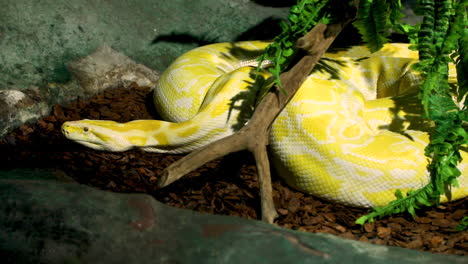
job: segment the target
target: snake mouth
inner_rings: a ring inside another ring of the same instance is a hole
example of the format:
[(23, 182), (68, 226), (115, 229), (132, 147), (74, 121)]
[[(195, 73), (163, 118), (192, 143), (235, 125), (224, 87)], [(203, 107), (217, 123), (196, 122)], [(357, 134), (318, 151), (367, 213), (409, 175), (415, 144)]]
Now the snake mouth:
[(93, 149), (98, 150), (104, 150), (101, 144), (99, 144), (83, 140), (73, 140), (77, 143)]

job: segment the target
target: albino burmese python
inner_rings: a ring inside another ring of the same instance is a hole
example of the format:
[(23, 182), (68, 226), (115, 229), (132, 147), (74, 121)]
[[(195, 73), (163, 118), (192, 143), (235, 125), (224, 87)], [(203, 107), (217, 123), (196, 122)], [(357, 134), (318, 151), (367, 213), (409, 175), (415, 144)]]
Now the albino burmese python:
[[(335, 77), (324, 71), (314, 71), (272, 125), (270, 147), (276, 169), (289, 185), (301, 191), (347, 205), (365, 207), (383, 206), (395, 198), (395, 189), (407, 190), (424, 186), (430, 180), (426, 168), (428, 161), (424, 154), (424, 149), (428, 142), (430, 123), (421, 121), (421, 107), (414, 92), (420, 81), (419, 75), (409, 68), (418, 58), (417, 52), (409, 50), (407, 44), (386, 44), (382, 50), (371, 54), (366, 47), (357, 46), (346, 50), (326, 54), (324, 62), (337, 71)], [(254, 68), (248, 65), (268, 43), (257, 41), (215, 44), (197, 48), (181, 56), (163, 73), (154, 92), (154, 101), (158, 111), (166, 121), (150, 120), (138, 120), (126, 123), (118, 123), (111, 121), (89, 120), (72, 121), (64, 123), (62, 129), (67, 138), (94, 149), (109, 151), (125, 151), (135, 147), (152, 152), (181, 153), (190, 151), (232, 133), (231, 127), (236, 121), (236, 110), (227, 120), (230, 99), (248, 86), (252, 79), (248, 76)], [(459, 165), (463, 175), (459, 177), (460, 188), (452, 188), (452, 200), (468, 196), (468, 153), (462, 152), (464, 162)], [(449, 82), (456, 84), (456, 73), (452, 64)]]

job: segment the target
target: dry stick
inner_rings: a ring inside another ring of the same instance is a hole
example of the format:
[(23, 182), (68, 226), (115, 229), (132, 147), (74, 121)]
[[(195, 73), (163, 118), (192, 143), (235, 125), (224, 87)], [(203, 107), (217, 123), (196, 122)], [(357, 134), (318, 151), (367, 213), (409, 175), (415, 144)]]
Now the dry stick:
[(259, 178), (262, 216), (262, 220), (272, 224), (277, 215), (273, 202), (270, 169), (266, 146), (269, 144), (269, 133), (270, 127), (276, 117), (286, 105), (297, 91), (325, 52), (342, 29), (348, 23), (327, 25), (323, 24), (318, 24), (308, 33), (297, 41), (297, 46), (308, 53), (303, 57), (288, 71), (281, 74), (280, 79), (286, 93), (276, 91), (268, 93), (258, 106), (248, 124), (234, 134), (214, 142), (199, 149), (176, 161), (164, 170), (161, 177), (158, 182), (158, 187), (164, 187), (208, 162), (231, 153), (246, 149), (253, 153), (256, 161)]

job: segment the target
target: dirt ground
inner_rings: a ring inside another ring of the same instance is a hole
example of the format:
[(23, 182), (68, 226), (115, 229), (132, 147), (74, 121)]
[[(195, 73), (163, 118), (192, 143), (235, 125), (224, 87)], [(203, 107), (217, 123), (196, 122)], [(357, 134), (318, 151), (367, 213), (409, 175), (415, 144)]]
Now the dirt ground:
[[(248, 152), (237, 153), (208, 164), (169, 186), (158, 190), (156, 183), (161, 171), (182, 156), (150, 153), (134, 150), (121, 153), (107, 153), (88, 149), (65, 139), (61, 134), (60, 129), (62, 123), (67, 120), (90, 119), (104, 119), (124, 122), (136, 119), (158, 119), (157, 114), (152, 110), (150, 88), (134, 86), (129, 89), (120, 87), (109, 90), (86, 101), (79, 100), (66, 106), (55, 106), (52, 114), (33, 124), (26, 124), (15, 130), (0, 141), (0, 157), (4, 162), (0, 168), (54, 168), (58, 179), (65, 181), (72, 180), (106, 190), (117, 192), (137, 192), (148, 193), (165, 204), (211, 214), (230, 215), (251, 219), (260, 219), (260, 204), (256, 171), (253, 159)], [(367, 209), (352, 208), (324, 201), (291, 189), (273, 173), (274, 202), (280, 216), (276, 221), (276, 225), (307, 232), (324, 232), (351, 239), (382, 245), (390, 245), (431, 252), (462, 255), (468, 255), (468, 232), (455, 231), (456, 226), (463, 216), (468, 215), (468, 198), (419, 211), (416, 220), (405, 214), (396, 215), (361, 226), (354, 224), (355, 219), (367, 212)]]

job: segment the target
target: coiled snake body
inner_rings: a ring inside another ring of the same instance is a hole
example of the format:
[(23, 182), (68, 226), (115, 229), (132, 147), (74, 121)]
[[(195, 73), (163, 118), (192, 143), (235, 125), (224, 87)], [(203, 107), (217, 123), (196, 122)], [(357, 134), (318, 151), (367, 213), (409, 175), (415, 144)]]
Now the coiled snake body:
[[(424, 156), (424, 149), (428, 142), (428, 132), (432, 124), (423, 121), (421, 114), (422, 110), (415, 93), (421, 80), (416, 72), (409, 68), (418, 59), (417, 52), (409, 50), (407, 44), (387, 44), (380, 51), (371, 54), (366, 47), (357, 46), (341, 51), (327, 53), (322, 61), (335, 72), (315, 70), (303, 84), (297, 93), (273, 123), (270, 138), (270, 150), (278, 173), (293, 188), (323, 198), (352, 206), (367, 207), (382, 206), (395, 199), (394, 193), (398, 189), (404, 191), (421, 187), (428, 183), (429, 177), (427, 170), (428, 159)], [(254, 68), (246, 65), (266, 47), (267, 42), (251, 41), (235, 43), (220, 43), (197, 48), (181, 56), (163, 73), (154, 92), (154, 101), (158, 111), (166, 121), (150, 120), (138, 120), (126, 123), (96, 120), (81, 120), (63, 123), (62, 130), (66, 137), (91, 148), (108, 151), (124, 151), (135, 147), (154, 152), (181, 153), (190, 151), (233, 133), (232, 126), (236, 121), (237, 110), (233, 111), (228, 120), (229, 100), (252, 83), (251, 74)], [(452, 188), (452, 200), (468, 196), (468, 154), (462, 151), (463, 162), (458, 166), (463, 175), (458, 178), (459, 188)], [(456, 71), (451, 67), (449, 82), (456, 83)]]

